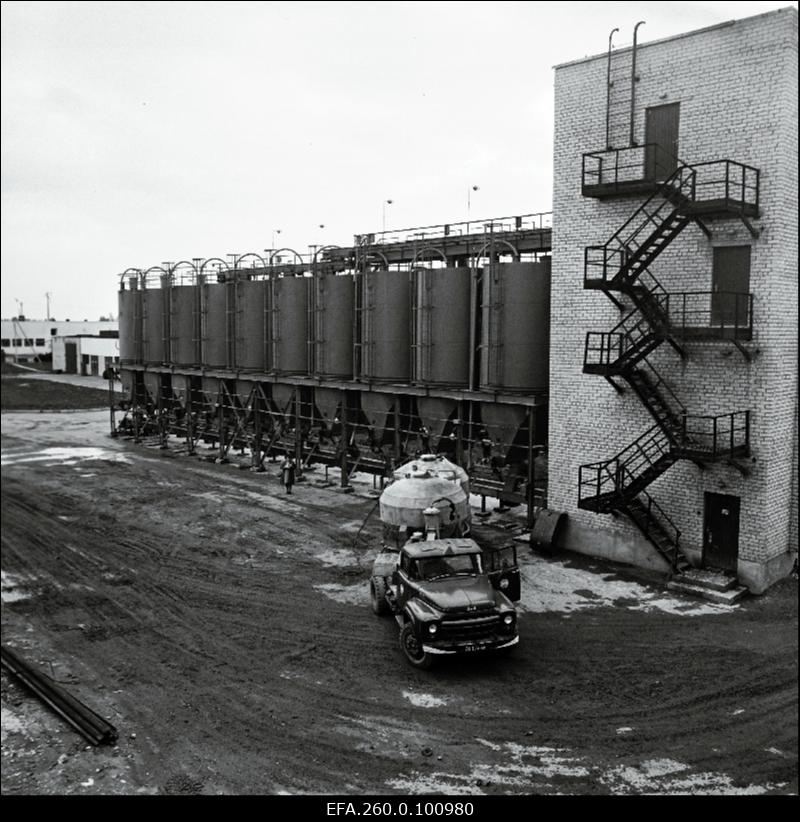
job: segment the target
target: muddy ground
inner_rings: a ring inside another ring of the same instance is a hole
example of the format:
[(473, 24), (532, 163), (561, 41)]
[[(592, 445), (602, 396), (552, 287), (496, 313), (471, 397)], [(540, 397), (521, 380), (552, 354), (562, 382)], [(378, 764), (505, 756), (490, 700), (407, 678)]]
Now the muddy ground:
[[(187, 456), (176, 441), (168, 452), (107, 437), (108, 412), (13, 413), (2, 416), (2, 638), (113, 723), (120, 733), (117, 747), (93, 748), (2, 672), (2, 792), (8, 794), (186, 793), (486, 794), (797, 793), (797, 579), (789, 578), (765, 595), (734, 606), (717, 606), (666, 593), (662, 584), (636, 579), (624, 569), (571, 555), (541, 558), (520, 544), (524, 583), (519, 645), (509, 657), (452, 660), (431, 671), (415, 671), (402, 659), (394, 621), (375, 617), (368, 606), (367, 580), (380, 533), (375, 514), (355, 538), (376, 500), (366, 477), (349, 496), (325, 484), (320, 470), (285, 496), (274, 465), (261, 475)], [(519, 514), (494, 515), (478, 528), (481, 538), (504, 542), (523, 529)]]

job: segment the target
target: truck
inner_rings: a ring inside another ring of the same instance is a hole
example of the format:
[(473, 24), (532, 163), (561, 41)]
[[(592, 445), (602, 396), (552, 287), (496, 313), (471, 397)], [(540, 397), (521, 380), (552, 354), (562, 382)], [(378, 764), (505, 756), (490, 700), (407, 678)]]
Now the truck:
[(416, 668), (430, 668), (437, 657), (509, 649), (518, 643), (516, 602), (520, 593), (519, 573), (514, 546), (485, 553), (472, 538), (416, 539), (412, 537), (398, 552), (382, 551), (375, 560), (370, 586), (372, 609), (378, 615), (393, 614), (398, 624), (400, 647), (409, 663)]
[(516, 602), (520, 597), (520, 578), (515, 546), (511, 544), (497, 549), (484, 549), (470, 536), (468, 494), (462, 475), (443, 463), (442, 458), (422, 457), (417, 463), (395, 475), (395, 481), (384, 490), (380, 500), (384, 534), (383, 545), (374, 562), (370, 582), (370, 598), (373, 611), (378, 615), (393, 615), (398, 623), (400, 647), (409, 663), (418, 668), (428, 668), (442, 656), (509, 649), (518, 643)]

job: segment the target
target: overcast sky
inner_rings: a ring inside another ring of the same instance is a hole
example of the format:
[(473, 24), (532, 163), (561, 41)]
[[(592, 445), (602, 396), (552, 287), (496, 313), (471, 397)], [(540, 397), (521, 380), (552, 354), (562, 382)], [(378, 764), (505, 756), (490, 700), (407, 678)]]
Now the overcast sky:
[(798, 3), (768, 2), (361, 2), (2, 2), (2, 318), (17, 315), (20, 301), (28, 318), (44, 318), (48, 291), (54, 318), (91, 319), (117, 311), (117, 276), (122, 270), (190, 258), (262, 251), (276, 243), (306, 253), (310, 243), (350, 244), (354, 234), (381, 230), (385, 202), (387, 229), (465, 220), (470, 187), (472, 219), (551, 210), (553, 65), (605, 51), (609, 29), (619, 27), (618, 44), (628, 42), (639, 19), (641, 42)]

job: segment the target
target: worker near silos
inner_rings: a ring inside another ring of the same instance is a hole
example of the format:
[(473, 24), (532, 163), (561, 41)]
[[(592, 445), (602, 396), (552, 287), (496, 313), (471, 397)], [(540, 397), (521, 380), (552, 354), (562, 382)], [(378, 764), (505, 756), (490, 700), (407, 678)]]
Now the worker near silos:
[(292, 494), (292, 487), (295, 481), (295, 476), (296, 470), (294, 458), (287, 457), (282, 464), (281, 468), (282, 472), (282, 481), (286, 489), (286, 494)]

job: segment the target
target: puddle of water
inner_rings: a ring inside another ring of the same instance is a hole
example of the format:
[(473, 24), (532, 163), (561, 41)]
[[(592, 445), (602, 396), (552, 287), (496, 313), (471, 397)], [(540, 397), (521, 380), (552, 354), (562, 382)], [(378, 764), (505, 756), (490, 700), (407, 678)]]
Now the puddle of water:
[(10, 452), (3, 452), (0, 456), (0, 465), (14, 465), (26, 463), (45, 463), (49, 465), (72, 465), (90, 460), (104, 460), (129, 463), (128, 457), (122, 453), (102, 448), (80, 446), (82, 447), (54, 447), (44, 448), (36, 451)]

